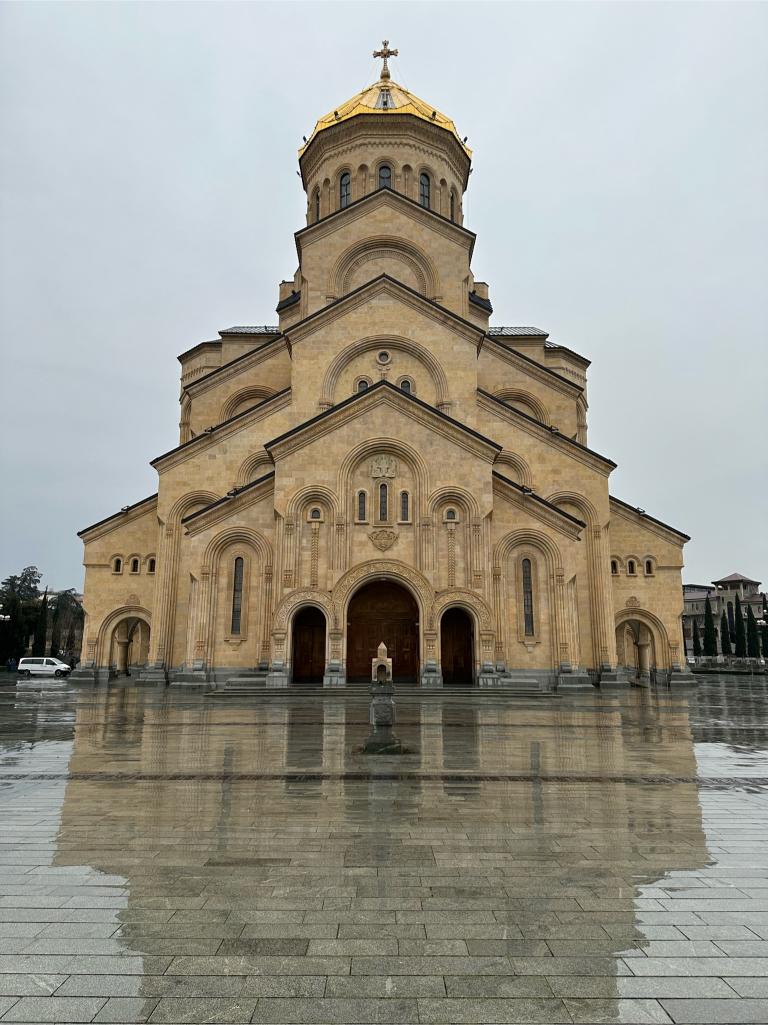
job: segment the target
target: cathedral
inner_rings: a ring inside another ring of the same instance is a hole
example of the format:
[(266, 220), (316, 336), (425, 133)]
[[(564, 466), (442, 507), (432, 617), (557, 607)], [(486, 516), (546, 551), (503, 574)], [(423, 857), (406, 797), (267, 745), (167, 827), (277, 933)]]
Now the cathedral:
[(158, 492), (80, 531), (84, 545), (86, 622), (78, 678), (101, 682), (127, 675), (133, 682), (212, 687), (344, 686), (368, 681), (379, 642), (386, 643), (396, 683), (419, 687), (471, 686), (535, 690), (690, 681), (682, 651), (682, 570), (685, 534), (611, 494), (608, 480), (617, 463), (588, 446), (587, 359), (532, 326), (493, 326), (488, 284), (474, 279), (471, 266), (475, 236), (464, 223), (463, 200), (471, 172), (471, 152), (451, 119), (392, 80), (388, 60), (398, 54), (384, 42), (380, 79), (320, 119), (297, 157), (307, 204), (306, 224), (294, 233), (299, 268), (279, 286), (276, 326), (233, 326), (181, 353), (179, 444), (153, 459)]

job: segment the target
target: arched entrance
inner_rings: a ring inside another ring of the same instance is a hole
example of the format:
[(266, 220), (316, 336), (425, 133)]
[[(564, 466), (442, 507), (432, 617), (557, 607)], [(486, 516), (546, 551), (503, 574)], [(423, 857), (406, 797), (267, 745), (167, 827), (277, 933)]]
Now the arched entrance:
[(298, 610), (293, 623), (292, 673), (292, 682), (304, 684), (315, 683), (322, 684), (325, 668), (326, 640), (326, 622), (324, 613), (316, 606), (308, 606)]
[(442, 677), (444, 685), (472, 685), (474, 681), (473, 632), (472, 620), (464, 608), (452, 607), (445, 611), (440, 622), (440, 641)]
[(129, 616), (116, 622), (111, 634), (110, 643), (109, 665), (111, 670), (118, 676), (131, 676), (132, 672), (146, 666), (148, 658), (150, 635), (150, 628), (148, 623), (141, 618)]
[(370, 680), (371, 661), (376, 654), (378, 646), (382, 641), (387, 645), (388, 655), (393, 659), (393, 676), (395, 681), (414, 683), (418, 681), (419, 665), (418, 605), (408, 590), (393, 581), (384, 580), (370, 583), (359, 590), (350, 601), (347, 617), (347, 678), (349, 682), (366, 682)]
[(653, 631), (643, 622), (636, 619), (626, 619), (617, 626), (616, 635), (617, 659), (619, 664), (625, 667), (629, 676), (641, 683), (648, 683), (655, 679), (657, 664), (656, 646)]

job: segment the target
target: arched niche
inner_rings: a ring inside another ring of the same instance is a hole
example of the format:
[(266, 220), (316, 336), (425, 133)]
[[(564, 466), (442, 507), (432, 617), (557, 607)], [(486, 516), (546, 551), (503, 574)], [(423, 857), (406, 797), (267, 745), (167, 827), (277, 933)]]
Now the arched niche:
[(361, 240), (342, 253), (330, 271), (328, 279), (327, 294), (337, 299), (382, 274), (387, 274), (430, 299), (436, 299), (440, 294), (439, 276), (435, 265), (428, 255), (412, 243), (400, 237), (382, 235)]
[[(443, 366), (431, 352), (421, 344), (403, 336), (371, 336), (356, 341), (339, 352), (329, 365), (322, 382), (320, 405), (326, 409), (353, 394), (355, 381), (362, 377), (377, 380), (381, 375), (382, 366), (386, 367), (390, 379), (398, 379), (405, 376), (413, 381), (415, 392), (421, 400), (442, 409), (449, 404), (448, 380)], [(377, 358), (379, 352), (387, 352), (391, 359), (385, 364), (381, 364)]]
[(227, 398), (222, 405), (219, 417), (222, 422), (254, 406), (275, 394), (274, 389), (258, 386), (241, 389)]

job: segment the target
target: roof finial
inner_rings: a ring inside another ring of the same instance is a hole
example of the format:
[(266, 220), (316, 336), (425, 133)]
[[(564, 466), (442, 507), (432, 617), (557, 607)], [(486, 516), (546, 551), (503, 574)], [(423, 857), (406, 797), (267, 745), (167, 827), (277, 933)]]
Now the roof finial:
[(389, 41), (385, 39), (382, 43), (382, 50), (372, 52), (374, 58), (383, 58), (383, 64), (380, 77), (381, 80), (389, 80), (391, 76), (388, 66), (388, 58), (398, 56), (398, 49), (389, 49)]

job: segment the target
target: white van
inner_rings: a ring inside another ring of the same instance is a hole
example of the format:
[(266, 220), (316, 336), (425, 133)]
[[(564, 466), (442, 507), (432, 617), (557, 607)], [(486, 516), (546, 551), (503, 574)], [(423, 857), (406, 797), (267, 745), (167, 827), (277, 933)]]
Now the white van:
[(60, 660), (52, 657), (31, 657), (20, 659), (18, 665), (18, 676), (26, 678), (36, 675), (53, 676), (59, 678), (68, 675), (71, 671), (71, 667)]

